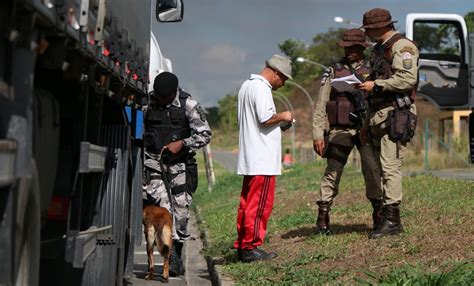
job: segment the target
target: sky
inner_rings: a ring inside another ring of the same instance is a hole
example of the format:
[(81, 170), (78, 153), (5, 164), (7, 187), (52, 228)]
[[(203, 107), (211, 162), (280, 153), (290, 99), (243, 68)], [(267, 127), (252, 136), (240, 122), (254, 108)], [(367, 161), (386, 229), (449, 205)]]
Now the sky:
[(181, 88), (190, 93), (205, 107), (217, 106), (217, 102), (227, 94), (236, 91), (251, 73), (259, 73), (264, 66), (264, 62), (274, 54), (279, 53), (278, 44), (288, 39), (298, 39), (310, 44), (315, 35), (327, 31), (331, 28), (354, 28), (348, 25), (334, 22), (334, 17), (339, 16), (361, 24), (363, 13), (373, 8), (384, 8), (390, 10), (393, 19), (399, 21), (394, 25), (398, 31), (405, 32), (405, 18), (408, 13), (454, 13), (462, 15), (474, 10), (474, 0), (366, 0), (362, 1), (352, 0), (184, 0), (184, 21), (176, 23), (160, 23), (153, 21), (152, 27), (164, 56), (172, 60), (174, 73), (178, 76)]

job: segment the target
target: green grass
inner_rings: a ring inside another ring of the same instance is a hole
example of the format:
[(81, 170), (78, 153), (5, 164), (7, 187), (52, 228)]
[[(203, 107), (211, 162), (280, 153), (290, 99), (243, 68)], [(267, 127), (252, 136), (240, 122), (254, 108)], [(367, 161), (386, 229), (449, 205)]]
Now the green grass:
[(458, 263), (450, 270), (427, 273), (420, 267), (406, 266), (395, 270), (385, 275), (380, 275), (376, 273), (367, 271), (362, 271), (368, 278), (356, 278), (355, 280), (362, 285), (408, 285), (431, 286), (446, 286), (450, 285), (455, 286), (466, 286), (473, 285), (474, 277), (474, 267), (472, 263)]
[(235, 222), (241, 187), (242, 177), (228, 173), (217, 165), (216, 170), (217, 182), (212, 191), (208, 193), (204, 178), (200, 180), (200, 186), (194, 197), (194, 206), (198, 208), (202, 220), (200, 227), (208, 233), (210, 240), (205, 250), (205, 255), (223, 258), (225, 273), (234, 279), (238, 285), (336, 285), (340, 284), (385, 285), (469, 285), (469, 281), (473, 281), (474, 237), (474, 182), (425, 176), (405, 177), (403, 181), (404, 195), (401, 211), (405, 233), (399, 236), (368, 241), (367, 235), (371, 224), (371, 207), (365, 196), (365, 187), (360, 171), (349, 167), (344, 171), (340, 186), (340, 191), (331, 210), (331, 220), (335, 236), (320, 236), (314, 234), (314, 225), (317, 213), (316, 201), (319, 188), (319, 183), (325, 164), (321, 161), (313, 163), (295, 166), (278, 177), (274, 209), (270, 219), (264, 248), (276, 251), (280, 257), (270, 261), (247, 264), (238, 262), (232, 244), (236, 237)]

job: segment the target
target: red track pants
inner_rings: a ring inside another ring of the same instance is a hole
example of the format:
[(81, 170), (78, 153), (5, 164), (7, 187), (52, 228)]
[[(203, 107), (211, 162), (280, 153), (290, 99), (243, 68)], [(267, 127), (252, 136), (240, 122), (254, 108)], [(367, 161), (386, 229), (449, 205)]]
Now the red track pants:
[(238, 237), (234, 244), (234, 248), (247, 250), (251, 250), (263, 244), (264, 239), (267, 227), (267, 223), (273, 208), (275, 187), (275, 176), (265, 176), (260, 175), (256, 176), (244, 176), (243, 183), (237, 217), (237, 229)]

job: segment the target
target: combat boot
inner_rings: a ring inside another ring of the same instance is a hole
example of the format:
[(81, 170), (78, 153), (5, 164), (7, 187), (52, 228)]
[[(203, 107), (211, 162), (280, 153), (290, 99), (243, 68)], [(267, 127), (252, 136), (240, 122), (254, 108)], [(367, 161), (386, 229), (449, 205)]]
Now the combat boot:
[(317, 203), (319, 207), (317, 221), (316, 226), (316, 230), (318, 234), (328, 235), (332, 234), (332, 233), (330, 229), (330, 219), (329, 215), (331, 203), (327, 202), (317, 202)]
[(183, 243), (175, 240), (174, 239), (173, 244), (172, 254), (170, 258), (169, 271), (169, 275), (172, 277), (176, 277), (182, 275), (184, 275), (185, 271), (181, 256), (182, 253)]
[(382, 200), (378, 200), (372, 199), (370, 200), (373, 208), (372, 219), (373, 217), (373, 230), (376, 231), (381, 229), (383, 222), (383, 205)]
[(384, 205), (384, 216), (382, 225), (379, 230), (375, 230), (369, 233), (369, 238), (374, 239), (390, 235), (397, 235), (403, 232), (403, 228), (401, 224), (400, 217), (399, 204)]

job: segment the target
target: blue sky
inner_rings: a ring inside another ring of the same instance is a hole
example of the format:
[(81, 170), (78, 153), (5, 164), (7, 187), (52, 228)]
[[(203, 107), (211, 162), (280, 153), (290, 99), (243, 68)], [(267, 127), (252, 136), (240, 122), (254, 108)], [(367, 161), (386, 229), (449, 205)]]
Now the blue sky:
[(392, 18), (398, 21), (396, 28), (403, 32), (405, 28), (405, 16), (409, 13), (454, 13), (462, 15), (474, 10), (474, 0), (399, 0), (395, 1), (383, 0), (374, 1), (324, 0), (184, 0), (184, 21), (177, 23), (153, 23), (153, 29), (158, 38), (159, 44), (164, 55), (172, 60), (174, 73), (179, 77), (181, 87), (192, 94), (205, 107), (216, 106), (218, 100), (230, 92), (239, 88), (241, 84), (252, 73), (257, 73), (263, 68), (265, 60), (275, 53), (279, 53), (278, 44), (289, 38), (301, 40), (309, 44), (317, 33), (325, 32), (331, 27), (353, 28), (350, 26), (334, 22), (334, 16), (340, 16), (361, 24), (363, 12), (375, 8), (385, 8), (391, 11)]

